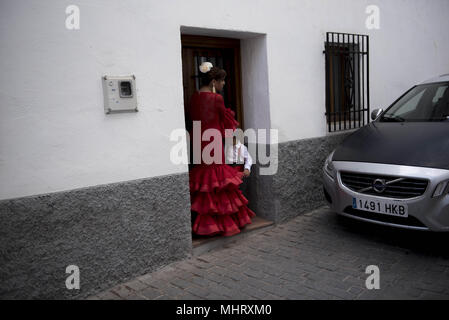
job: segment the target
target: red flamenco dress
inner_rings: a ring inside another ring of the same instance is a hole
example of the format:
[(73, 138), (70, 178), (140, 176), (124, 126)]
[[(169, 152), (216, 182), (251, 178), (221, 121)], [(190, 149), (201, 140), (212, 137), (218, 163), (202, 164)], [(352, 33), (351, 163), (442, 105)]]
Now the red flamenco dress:
[[(243, 183), (242, 178), (243, 173), (238, 171), (238, 169), (226, 164), (223, 150), (224, 146), (225, 129), (236, 129), (239, 123), (235, 120), (233, 111), (229, 108), (225, 107), (223, 97), (218, 93), (196, 91), (192, 96), (191, 101), (190, 117), (192, 121), (201, 121), (201, 138), (205, 130), (212, 128), (219, 130), (223, 139), (223, 147), (221, 151), (222, 163), (205, 164), (201, 158), (201, 164), (195, 164), (189, 174), (190, 182), (191, 210), (197, 213), (192, 229), (193, 233), (199, 235), (213, 235), (220, 234), (224, 236), (230, 236), (240, 233), (240, 229), (251, 222), (251, 218), (255, 216), (254, 212), (247, 207), (248, 201), (239, 189), (239, 185)], [(211, 138), (211, 141), (201, 141), (201, 155), (205, 146), (211, 143), (216, 138)], [(214, 149), (211, 155), (220, 151)], [(193, 140), (192, 131), (190, 136)]]

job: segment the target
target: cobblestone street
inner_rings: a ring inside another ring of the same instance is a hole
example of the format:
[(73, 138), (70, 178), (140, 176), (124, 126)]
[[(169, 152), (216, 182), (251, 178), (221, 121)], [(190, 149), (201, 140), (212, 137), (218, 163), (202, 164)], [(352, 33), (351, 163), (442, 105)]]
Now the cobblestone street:
[[(224, 247), (186, 260), (174, 263), (159, 270), (91, 297), (89, 299), (306, 299), (449, 299), (449, 234), (436, 234), (396, 229), (363, 223), (338, 216), (326, 206), (296, 218), (286, 223), (276, 225), (263, 232), (248, 236)], [(368, 276), (365, 272), (368, 265), (377, 265), (380, 270), (380, 290), (368, 290), (364, 284)]]

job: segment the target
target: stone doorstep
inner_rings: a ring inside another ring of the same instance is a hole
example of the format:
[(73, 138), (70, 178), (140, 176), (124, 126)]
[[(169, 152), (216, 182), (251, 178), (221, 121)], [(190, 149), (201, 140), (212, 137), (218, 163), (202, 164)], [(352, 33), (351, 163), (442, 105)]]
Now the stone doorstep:
[(192, 245), (192, 256), (199, 256), (205, 253), (225, 246), (240, 240), (248, 236), (249, 235), (253, 235), (262, 232), (264, 232), (274, 227), (274, 222), (256, 216), (252, 219), (252, 223), (244, 227), (239, 234), (233, 236), (227, 237), (223, 236), (205, 237), (194, 238)]

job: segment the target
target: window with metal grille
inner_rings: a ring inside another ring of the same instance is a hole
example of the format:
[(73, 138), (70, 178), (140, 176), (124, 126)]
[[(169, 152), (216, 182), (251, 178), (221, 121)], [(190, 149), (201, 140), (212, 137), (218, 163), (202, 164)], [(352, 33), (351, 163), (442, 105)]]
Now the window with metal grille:
[(328, 130), (329, 132), (345, 130), (363, 127), (369, 122), (370, 103), (369, 94), (369, 37), (366, 35), (348, 34), (344, 33), (326, 32), (325, 52), (326, 82), (326, 115)]

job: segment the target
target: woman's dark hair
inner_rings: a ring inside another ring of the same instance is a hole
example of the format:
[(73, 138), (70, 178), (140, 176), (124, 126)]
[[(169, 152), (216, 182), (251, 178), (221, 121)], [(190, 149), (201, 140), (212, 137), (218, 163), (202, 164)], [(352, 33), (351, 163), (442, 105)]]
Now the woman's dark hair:
[(227, 75), (225, 70), (217, 67), (212, 67), (209, 72), (204, 73), (200, 72), (199, 74), (200, 78), (200, 86), (208, 86), (213, 79), (214, 81), (214, 79), (218, 81), (220, 80), (224, 80), (226, 76)]

